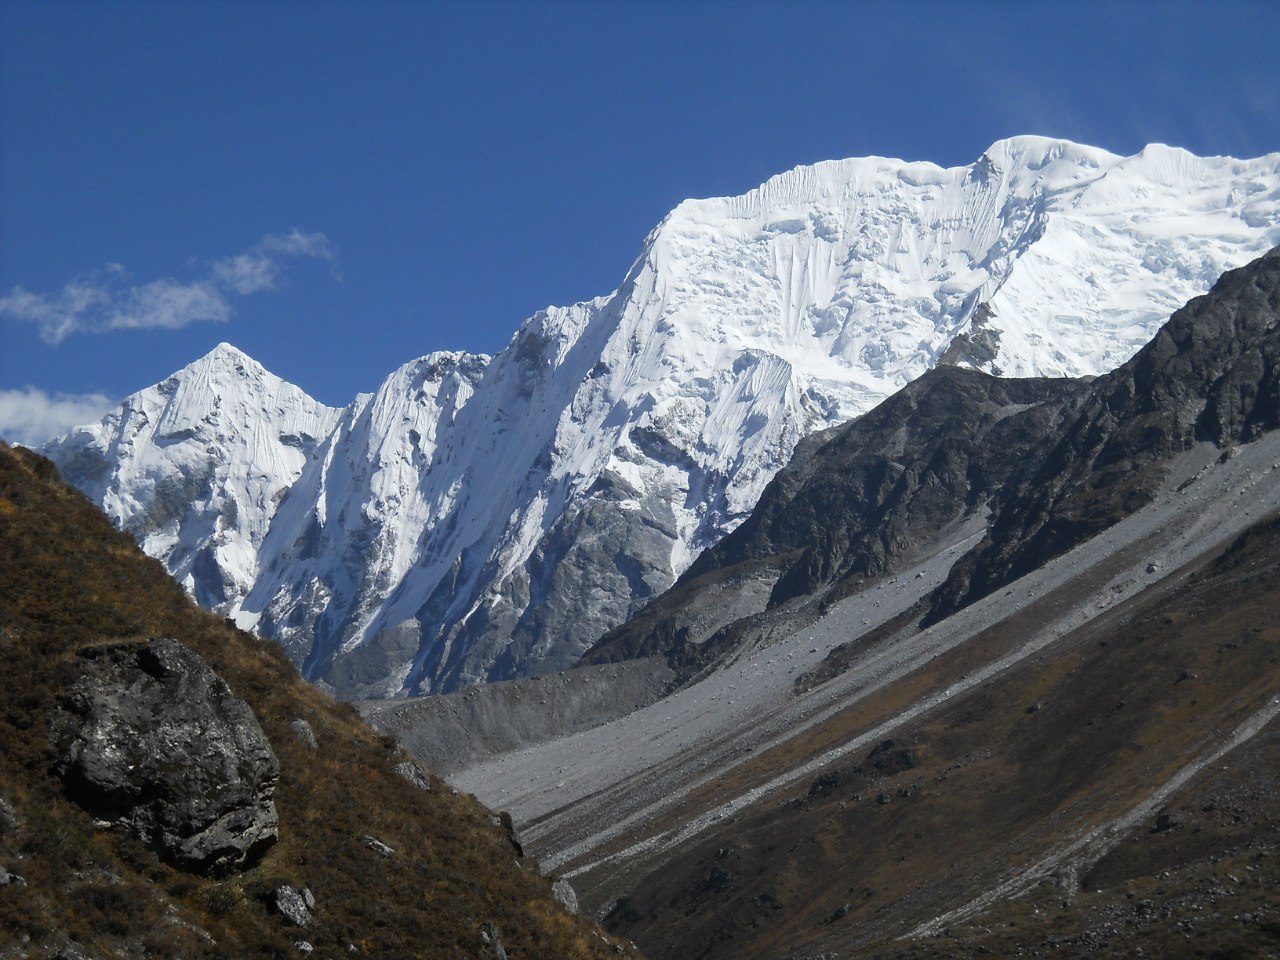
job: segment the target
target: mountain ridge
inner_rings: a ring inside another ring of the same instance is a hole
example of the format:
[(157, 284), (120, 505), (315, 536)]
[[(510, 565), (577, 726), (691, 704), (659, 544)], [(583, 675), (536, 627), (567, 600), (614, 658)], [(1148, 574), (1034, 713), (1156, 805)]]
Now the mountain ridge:
[[(1137, 349), (1169, 312), (1233, 265), (1280, 240), (1280, 155), (1239, 162), (1155, 146), (1129, 159), (1064, 141), (1027, 137), (1000, 141), (971, 166), (954, 168), (876, 159), (832, 161), (783, 173), (742, 197), (684, 202), (653, 230), (614, 294), (534, 314), (493, 359), (455, 354), (438, 390), (416, 391), (394, 373), (370, 401), (356, 400), (278, 486), (290, 491), (278, 508), (260, 497), (224, 496), (257, 511), (248, 525), (271, 532), (255, 539), (210, 523), (186, 526), (187, 554), (222, 563), (169, 562), (194, 594), (283, 644), (308, 675), (348, 697), (387, 696), (558, 670), (672, 583), (701, 552), (742, 521), (803, 436), (864, 412), (942, 359), (1012, 376), (1102, 373)], [(75, 483), (93, 488), (82, 464), (113, 449), (105, 425), (76, 432), (45, 449)], [(193, 474), (157, 448), (124, 454), (187, 489)], [(253, 555), (235, 556), (220, 538), (248, 548)], [(385, 415), (362, 422), (367, 402)], [(107, 467), (127, 482), (131, 466)], [(146, 513), (140, 501), (120, 523)]]

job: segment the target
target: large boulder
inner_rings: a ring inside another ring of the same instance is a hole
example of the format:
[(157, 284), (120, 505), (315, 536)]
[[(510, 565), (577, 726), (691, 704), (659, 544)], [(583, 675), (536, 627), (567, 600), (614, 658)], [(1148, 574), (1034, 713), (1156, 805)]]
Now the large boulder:
[(280, 765), (250, 708), (235, 696), (204, 660), (174, 639), (160, 639), (141, 644), (116, 644), (87, 650), (88, 667), (68, 694), (54, 720), (52, 739), (59, 756), (56, 767), (70, 797), (96, 816), (123, 826), (169, 861), (184, 868), (216, 873), (252, 862), (277, 839), (277, 813), (272, 799)]

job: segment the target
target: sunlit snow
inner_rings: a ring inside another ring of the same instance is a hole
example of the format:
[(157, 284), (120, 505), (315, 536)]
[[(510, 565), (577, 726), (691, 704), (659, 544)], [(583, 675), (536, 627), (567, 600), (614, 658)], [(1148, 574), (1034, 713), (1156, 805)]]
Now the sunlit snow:
[[(80, 484), (204, 600), (279, 640), (317, 677), (337, 654), (377, 638), (387, 645), (384, 678), (361, 689), (386, 695), (485, 679), (505, 654), (526, 670), (554, 670), (572, 663), (594, 635), (574, 631), (572, 609), (550, 635), (527, 635), (510, 651), (511, 623), (525, 623), (537, 605), (535, 567), (551, 579), (567, 525), (607, 480), (612, 514), (652, 537), (654, 510), (672, 515), (660, 576), (668, 583), (705, 547), (741, 521), (803, 435), (861, 414), (936, 363), (959, 334), (982, 334), (991, 351), (969, 353), (967, 363), (1007, 376), (1073, 376), (1102, 373), (1131, 356), (1178, 306), (1280, 240), (1280, 154), (1253, 160), (1202, 158), (1159, 145), (1127, 158), (1063, 141), (1021, 136), (996, 143), (970, 166), (955, 168), (877, 158), (832, 161), (788, 171), (741, 197), (684, 201), (654, 230), (618, 291), (571, 307), (551, 307), (529, 319), (496, 358), (438, 353), (410, 362), (342, 412), (321, 406), (226, 346), (48, 448), (64, 468), (94, 453), (106, 463), (97, 474), (79, 469)], [(610, 597), (565, 568), (550, 589), (576, 592), (578, 610), (613, 601), (624, 615), (629, 598)], [(201, 581), (201, 562), (220, 570), (222, 597)], [(575, 537), (610, 536), (585, 522)]]

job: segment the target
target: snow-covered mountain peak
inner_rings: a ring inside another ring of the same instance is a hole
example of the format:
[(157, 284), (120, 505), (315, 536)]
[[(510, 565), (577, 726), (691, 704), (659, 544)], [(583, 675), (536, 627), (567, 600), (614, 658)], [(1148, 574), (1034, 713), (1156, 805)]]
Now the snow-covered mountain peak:
[(1177, 306), (1208, 289), (1218, 275), (1280, 242), (1280, 155), (1242, 161), (1153, 146), (1129, 158), (1062, 140), (1024, 136), (998, 141), (967, 167), (871, 157), (817, 163), (781, 173), (742, 196), (683, 201), (648, 235), (636, 260), (614, 293), (530, 316), (494, 358), (441, 351), (410, 361), (341, 412), (321, 406), (226, 344), (50, 453), (63, 464), (99, 464), (76, 480), (203, 597), (285, 644), (310, 675), (353, 697), (425, 690), (564, 667), (600, 634), (670, 584), (697, 553), (742, 521), (802, 436), (861, 414), (938, 362), (1018, 376), (1100, 374), (1131, 356)]
[(257, 576), (257, 555), (274, 513), (314, 449), (331, 430), (340, 412), (311, 399), (303, 390), (278, 378), (236, 347), (223, 343), (162, 382), (130, 396), (98, 424), (78, 428), (45, 448), (69, 480), (98, 500), (111, 518), (134, 534), (148, 553), (161, 559), (203, 604), (229, 610), (241, 599)]
[(219, 366), (234, 367), (238, 365), (259, 370), (264, 369), (257, 361), (229, 342), (221, 341), (205, 355), (192, 363), (186, 369), (202, 366)]

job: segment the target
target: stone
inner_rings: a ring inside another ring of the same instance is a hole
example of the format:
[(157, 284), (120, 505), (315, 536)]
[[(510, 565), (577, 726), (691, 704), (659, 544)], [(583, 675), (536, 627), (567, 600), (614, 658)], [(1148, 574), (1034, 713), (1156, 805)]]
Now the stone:
[(312, 918), (302, 891), (289, 884), (282, 884), (273, 889), (268, 898), (268, 902), (271, 908), (292, 924), (300, 928), (305, 928), (310, 922)]
[(521, 836), (509, 812), (503, 811), (497, 815), (490, 817), (490, 823), (503, 829), (518, 858), (525, 858), (525, 851)]
[(552, 885), (552, 894), (555, 899), (562, 904), (570, 915), (576, 916), (580, 910), (575, 891), (568, 880), (561, 878), (554, 881)]
[(12, 806), (4, 799), (0, 797), (0, 836), (17, 836), (21, 831), (21, 823)]
[(290, 725), (298, 739), (314, 753), (318, 750), (318, 744), (311, 726), (307, 720), (299, 718), (292, 721)]
[(384, 857), (392, 857), (396, 851), (388, 845), (377, 839), (371, 836), (367, 835), (361, 838), (364, 845), (378, 853)]
[(112, 644), (84, 652), (90, 662), (55, 714), (51, 739), (59, 757), (55, 766), (69, 797), (95, 816), (121, 826), (180, 868), (216, 873), (251, 864), (279, 837), (273, 795), (279, 775), (278, 761), (250, 708), (236, 697), (203, 659), (172, 638), (141, 643)]
[(418, 764), (411, 761), (403, 761), (393, 766), (393, 771), (420, 789), (429, 792), (431, 788), (428, 774)]
[(485, 956), (491, 960), (508, 960), (508, 956), (503, 945), (496, 925), (491, 921), (487, 921), (484, 925), (482, 932), (482, 941), (486, 948)]

